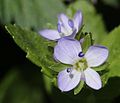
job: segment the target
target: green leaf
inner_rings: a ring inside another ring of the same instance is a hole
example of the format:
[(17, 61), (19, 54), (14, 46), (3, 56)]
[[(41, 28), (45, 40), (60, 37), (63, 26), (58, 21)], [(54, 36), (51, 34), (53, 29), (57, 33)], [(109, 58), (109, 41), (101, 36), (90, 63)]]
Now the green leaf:
[(106, 38), (105, 37), (102, 43), (101, 41), (101, 45), (103, 45), (107, 47), (109, 51), (109, 56), (107, 60), (107, 62), (106, 62), (102, 65), (93, 69), (97, 70), (95, 71), (102, 71), (100, 72), (103, 84), (104, 87), (110, 77), (116, 77), (116, 76), (120, 77), (120, 68), (119, 70), (120, 66), (119, 63), (120, 59), (119, 52), (120, 54), (119, 43), (120, 45), (119, 36), (120, 30), (120, 26), (118, 27), (108, 34)]
[(101, 43), (109, 49), (109, 59), (108, 57), (109, 67), (108, 66), (109, 71), (108, 78), (111, 77), (115, 77), (116, 76), (120, 77), (120, 63), (119, 65), (120, 59), (120, 54), (119, 56), (120, 52), (120, 40), (119, 39), (120, 35), (119, 37), (120, 31), (120, 26), (116, 28), (111, 32), (110, 33), (104, 40), (104, 41)]
[(74, 90), (74, 95), (77, 95), (82, 89), (84, 85), (84, 81), (80, 81), (80, 82), (76, 88)]
[[(92, 44), (93, 46), (92, 34), (88, 34), (90, 33), (86, 34), (84, 37), (80, 38), (82, 39), (80, 40), (83, 52), (86, 53), (88, 49)], [(82, 36), (82, 35), (81, 34), (81, 36)]]
[(81, 10), (83, 14), (83, 25), (84, 23), (83, 31), (86, 32), (91, 32), (93, 36), (93, 38), (95, 41), (95, 43), (98, 43), (102, 41), (104, 37), (106, 37), (105, 33), (106, 35), (106, 32), (105, 27), (103, 21), (101, 17), (101, 15), (97, 14), (93, 5), (89, 2), (84, 0), (81, 0), (76, 2), (73, 4), (71, 4), (67, 10), (67, 14), (70, 16), (73, 16), (76, 12), (77, 10)]
[(23, 29), (17, 26), (9, 25), (7, 25), (6, 28), (7, 30), (13, 38), (17, 45), (18, 44), (27, 54), (27, 56), (25, 56), (35, 64), (40, 67), (42, 67), (42, 72), (43, 72), (50, 77), (52, 77), (52, 73), (53, 74), (55, 73), (52, 71), (58, 72), (64, 69), (65, 69), (66, 66), (60, 63), (55, 61), (53, 57), (53, 48), (54, 47), (50, 46), (53, 42), (53, 44), (56, 42), (49, 41), (45, 39), (38, 34), (34, 32), (26, 30)]
[(120, 0), (102, 0), (105, 4), (116, 7), (119, 7), (120, 3)]
[(9, 23), (13, 22), (22, 27), (31, 29), (32, 28), (39, 30), (40, 29), (44, 28), (45, 24), (49, 22), (52, 24), (56, 25), (57, 19), (57, 15), (65, 10), (65, 8), (61, 1), (59, 0), (0, 0), (0, 20), (1, 22), (7, 24), (5, 23)]
[(97, 67), (92, 68), (96, 71), (101, 71), (108, 68), (110, 64), (107, 62), (105, 62), (105, 63)]
[(52, 82), (51, 78), (47, 77), (49, 76), (43, 75), (44, 82), (45, 88), (48, 94), (51, 94), (52, 92)]
[[(1, 81), (0, 88), (0, 103), (45, 103), (43, 102), (44, 97), (44, 93), (42, 89), (42, 82), (40, 77), (41, 77), (39, 72), (33, 72), (33, 70), (34, 69), (28, 66), (21, 67), (19, 71), (17, 67), (14, 68), (5, 75)], [(30, 71), (25, 71), (25, 68), (28, 68), (29, 67), (29, 70)], [(30, 68), (32, 69), (32, 70), (31, 72)], [(22, 70), (23, 68), (23, 72)]]
[(16, 76), (17, 73), (12, 71), (11, 72), (7, 74), (7, 76), (3, 79), (2, 80), (0, 86), (0, 103), (2, 103), (4, 99), (5, 93), (6, 95), (7, 90)]

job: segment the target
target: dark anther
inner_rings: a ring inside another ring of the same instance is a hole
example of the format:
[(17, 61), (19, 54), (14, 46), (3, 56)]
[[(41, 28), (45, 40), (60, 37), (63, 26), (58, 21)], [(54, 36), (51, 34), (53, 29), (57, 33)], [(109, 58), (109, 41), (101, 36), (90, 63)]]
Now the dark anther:
[(84, 55), (83, 51), (82, 53), (81, 51), (78, 55), (79, 57), (83, 57)]
[(71, 68), (67, 68), (67, 72), (70, 73), (71, 72)]

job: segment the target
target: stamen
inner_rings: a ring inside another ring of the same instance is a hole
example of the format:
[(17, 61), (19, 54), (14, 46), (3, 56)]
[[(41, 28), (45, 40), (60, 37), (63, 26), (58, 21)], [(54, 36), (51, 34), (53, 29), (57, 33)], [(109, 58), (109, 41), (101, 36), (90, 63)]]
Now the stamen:
[(67, 71), (69, 74), (70, 79), (72, 79), (74, 75), (70, 72), (72, 72), (72, 69), (71, 68), (67, 68)]
[(79, 57), (83, 57), (84, 55), (83, 51), (82, 53), (81, 51), (78, 55)]
[(57, 29), (60, 34), (61, 32), (61, 26), (58, 22)]
[(74, 23), (70, 18), (68, 21), (69, 26), (72, 28), (74, 28)]
[(67, 72), (70, 73), (71, 72), (71, 68), (67, 68)]

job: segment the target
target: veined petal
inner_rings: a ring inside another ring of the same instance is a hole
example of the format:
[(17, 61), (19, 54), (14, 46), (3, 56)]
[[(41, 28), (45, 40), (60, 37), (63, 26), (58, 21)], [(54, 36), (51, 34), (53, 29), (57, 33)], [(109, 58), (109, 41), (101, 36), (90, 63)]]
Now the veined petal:
[(83, 17), (81, 11), (77, 11), (77, 12), (74, 17), (73, 22), (74, 20), (74, 25), (77, 30), (78, 33), (79, 30), (82, 25), (83, 21)]
[(106, 60), (108, 56), (108, 49), (106, 47), (100, 46), (92, 46), (90, 47), (89, 48), (87, 52), (86, 51), (85, 57), (87, 61), (89, 67), (95, 67), (100, 65), (104, 63)]
[(65, 38), (63, 38), (59, 40), (57, 45), (55, 46), (54, 50), (54, 54), (55, 58), (59, 60), (61, 62), (67, 64), (73, 64), (79, 59), (79, 55), (78, 57), (79, 52), (83, 51), (81, 50), (81, 46), (79, 42), (79, 41), (71, 39)]
[[(60, 24), (61, 25), (61, 32), (67, 35), (67, 33), (71, 33), (72, 30), (72, 28), (69, 26), (69, 18), (65, 14), (62, 13), (58, 16), (58, 24)], [(69, 35), (69, 34), (68, 35)]]
[(62, 91), (69, 91), (76, 87), (79, 83), (80, 81), (81, 75), (82, 74), (74, 69), (69, 68), (64, 70), (60, 72), (59, 71), (58, 78), (58, 88)]
[(88, 86), (96, 90), (100, 89), (102, 86), (101, 80), (99, 74), (94, 70), (90, 68), (87, 68), (84, 72), (85, 77), (85, 81)]
[(76, 35), (76, 28), (72, 33), (71, 35), (65, 37), (65, 38), (69, 38), (74, 39)]
[(44, 30), (39, 31), (39, 34), (45, 38), (51, 40), (56, 40), (60, 38), (61, 38), (60, 35), (57, 30), (46, 29)]

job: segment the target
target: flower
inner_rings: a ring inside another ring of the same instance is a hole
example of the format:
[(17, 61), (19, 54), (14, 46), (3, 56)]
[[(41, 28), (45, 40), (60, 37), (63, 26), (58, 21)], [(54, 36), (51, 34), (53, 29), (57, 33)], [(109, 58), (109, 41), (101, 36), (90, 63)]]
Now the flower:
[(57, 30), (51, 29), (46, 29), (39, 31), (39, 34), (45, 38), (49, 39), (50, 40), (57, 40), (61, 38), (66, 36), (72, 38), (74, 38), (76, 34), (79, 30), (82, 24), (83, 19), (81, 11), (77, 11), (77, 12), (74, 16), (73, 20), (70, 19), (64, 14), (63, 13), (58, 16), (58, 19)]
[(57, 45), (55, 46), (54, 51), (54, 56), (56, 60), (61, 62), (65, 64), (69, 64), (70, 66), (69, 65), (66, 69), (59, 72), (58, 77), (58, 88), (62, 91), (69, 91), (74, 88), (79, 84), (80, 80), (86, 81), (84, 82), (90, 87), (96, 90), (100, 89), (102, 86), (101, 80), (99, 75), (96, 71), (91, 68), (99, 66), (105, 62), (108, 56), (108, 49), (106, 47), (102, 46), (94, 45), (95, 46), (90, 46), (85, 54), (82, 51), (81, 46), (79, 41), (73, 39), (69, 39), (63, 38), (59, 40)]

